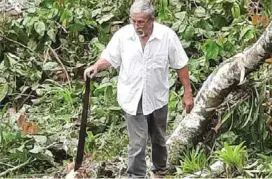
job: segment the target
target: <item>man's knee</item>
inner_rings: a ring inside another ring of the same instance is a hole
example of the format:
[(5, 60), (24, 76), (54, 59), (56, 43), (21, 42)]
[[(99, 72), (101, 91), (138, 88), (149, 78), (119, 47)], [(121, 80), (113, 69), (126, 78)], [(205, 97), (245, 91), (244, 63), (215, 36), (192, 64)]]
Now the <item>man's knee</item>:
[(158, 140), (153, 140), (152, 143), (153, 146), (166, 147), (166, 141), (163, 139), (156, 139)]
[(142, 135), (135, 137), (135, 136), (130, 138), (129, 141), (129, 145), (131, 149), (132, 150), (136, 150), (136, 151), (140, 150), (141, 151), (145, 150), (148, 138), (148, 137), (144, 135)]
[(148, 131), (147, 127), (139, 125), (139, 126), (134, 128), (132, 127), (129, 128), (129, 142), (130, 146), (135, 146), (137, 148), (144, 146), (145, 146), (148, 140)]
[(164, 134), (161, 132), (155, 132), (151, 135), (151, 139), (152, 145), (157, 145), (163, 147), (167, 146), (166, 145), (166, 142)]

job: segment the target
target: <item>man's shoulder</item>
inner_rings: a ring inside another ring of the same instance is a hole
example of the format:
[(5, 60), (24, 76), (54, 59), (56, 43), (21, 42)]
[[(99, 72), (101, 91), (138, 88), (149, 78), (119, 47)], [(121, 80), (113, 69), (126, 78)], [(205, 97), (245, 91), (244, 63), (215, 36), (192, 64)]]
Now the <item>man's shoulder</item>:
[(121, 28), (117, 30), (116, 33), (117, 34), (122, 36), (129, 35), (133, 32), (133, 28), (132, 24), (128, 24), (126, 25), (125, 25), (121, 27), (119, 27)]
[(120, 30), (124, 30), (122, 31), (130, 30), (134, 27), (133, 26), (132, 24), (126, 24), (119, 29)]
[(154, 23), (156, 26), (166, 30), (167, 30), (171, 29), (167, 26), (159, 22), (155, 21)]

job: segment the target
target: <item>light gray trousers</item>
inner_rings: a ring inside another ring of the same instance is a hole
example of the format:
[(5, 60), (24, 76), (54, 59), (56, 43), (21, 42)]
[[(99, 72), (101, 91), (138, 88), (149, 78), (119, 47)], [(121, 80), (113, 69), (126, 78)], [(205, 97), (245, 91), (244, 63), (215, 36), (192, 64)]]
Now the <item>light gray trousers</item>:
[(140, 100), (137, 111), (137, 115), (132, 115), (125, 113), (125, 116), (127, 124), (129, 141), (128, 156), (128, 168), (127, 172), (129, 176), (134, 177), (146, 177), (146, 169), (145, 152), (148, 139), (149, 135), (151, 139), (152, 149), (151, 157), (153, 165), (153, 170), (166, 170), (167, 164), (167, 151), (165, 137), (167, 122), (168, 105), (166, 105), (159, 109), (148, 115), (147, 116), (143, 115), (142, 108), (142, 101)]

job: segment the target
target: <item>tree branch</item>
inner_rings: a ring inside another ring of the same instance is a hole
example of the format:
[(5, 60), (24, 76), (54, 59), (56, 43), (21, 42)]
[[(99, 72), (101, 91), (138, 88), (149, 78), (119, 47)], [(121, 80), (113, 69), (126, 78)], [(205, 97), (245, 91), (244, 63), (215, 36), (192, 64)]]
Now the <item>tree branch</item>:
[(71, 81), (67, 71), (65, 67), (58, 56), (54, 49), (53, 50), (51, 46), (49, 46), (49, 50), (51, 51), (58, 62), (62, 67), (64, 71), (67, 78), (70, 89), (71, 89)]
[(36, 51), (34, 51), (28, 47), (23, 44), (19, 42), (14, 40), (2, 35), (0, 35), (0, 37), (4, 38), (4, 39), (14, 43), (24, 48), (25, 48), (33, 53), (37, 54), (34, 52)]
[(31, 159), (28, 159), (27, 161), (15, 167), (9, 169), (1, 173), (0, 172), (0, 177), (4, 176), (10, 172), (17, 170), (21, 168), (30, 163)]

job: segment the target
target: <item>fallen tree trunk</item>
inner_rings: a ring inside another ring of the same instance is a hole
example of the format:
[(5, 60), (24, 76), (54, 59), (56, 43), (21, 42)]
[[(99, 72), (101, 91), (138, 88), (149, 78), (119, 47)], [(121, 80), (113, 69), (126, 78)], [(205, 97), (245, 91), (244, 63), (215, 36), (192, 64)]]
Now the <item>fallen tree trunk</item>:
[(168, 139), (167, 144), (169, 151), (169, 160), (172, 161), (178, 156), (184, 147), (188, 145), (193, 143), (194, 139), (201, 135), (209, 122), (211, 117), (215, 110), (224, 100), (233, 89), (243, 82), (244, 78), (247, 74), (251, 72), (258, 66), (264, 62), (270, 55), (272, 51), (272, 23), (270, 23), (258, 41), (249, 48), (246, 49), (242, 52), (230, 58), (221, 64), (208, 78), (204, 83), (195, 99), (195, 105), (190, 114), (187, 114), (174, 131)]

